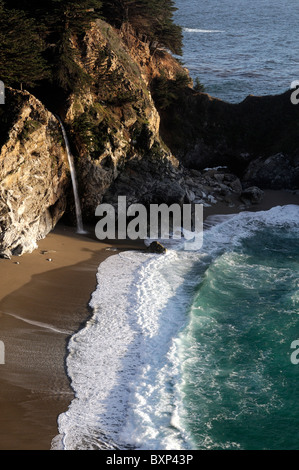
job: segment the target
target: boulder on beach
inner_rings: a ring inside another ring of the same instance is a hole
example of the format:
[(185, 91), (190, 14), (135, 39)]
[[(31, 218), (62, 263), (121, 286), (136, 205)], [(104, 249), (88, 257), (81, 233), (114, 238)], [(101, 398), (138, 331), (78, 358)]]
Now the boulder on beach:
[(160, 242), (155, 242), (157, 241), (153, 242), (152, 242), (148, 248), (148, 250), (150, 253), (161, 254), (165, 254), (167, 250)]
[(264, 191), (259, 188), (255, 186), (246, 189), (242, 192), (241, 196), (241, 200), (246, 203), (247, 202), (251, 204), (257, 204), (261, 203), (264, 197)]

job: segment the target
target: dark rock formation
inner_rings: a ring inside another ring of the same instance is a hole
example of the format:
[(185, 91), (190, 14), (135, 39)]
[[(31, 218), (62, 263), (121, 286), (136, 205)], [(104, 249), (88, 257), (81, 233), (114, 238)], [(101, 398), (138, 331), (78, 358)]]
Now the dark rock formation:
[(247, 168), (243, 177), (244, 184), (247, 186), (252, 184), (256, 184), (265, 189), (297, 189), (299, 184), (299, 153), (292, 156), (286, 155), (282, 153), (278, 153), (265, 159), (262, 157), (252, 161)]
[(291, 103), (291, 90), (281, 95), (260, 97), (250, 96), (241, 103), (237, 104), (231, 104), (211, 97), (203, 93), (197, 93), (187, 87), (180, 95), (175, 103), (166, 110), (160, 110), (161, 120), (161, 134), (165, 142), (184, 166), (202, 171), (206, 167), (227, 166), (230, 171), (237, 175), (249, 185), (257, 184), (263, 188), (288, 189), (298, 188), (299, 181), (298, 174), (299, 134), (297, 125), (299, 118), (299, 107)]
[(167, 250), (160, 242), (155, 242), (157, 241), (153, 242), (152, 242), (148, 248), (147, 251), (154, 254), (164, 254), (168, 251)]
[(264, 195), (264, 191), (263, 191), (259, 188), (254, 186), (246, 189), (241, 193), (241, 200), (246, 204), (258, 204), (262, 202)]

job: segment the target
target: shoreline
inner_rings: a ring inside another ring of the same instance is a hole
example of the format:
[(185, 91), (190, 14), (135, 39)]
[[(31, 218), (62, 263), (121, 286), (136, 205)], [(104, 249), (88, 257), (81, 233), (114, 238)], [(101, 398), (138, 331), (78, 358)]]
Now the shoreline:
[(38, 242), (38, 248), (32, 253), (6, 260), (0, 260), (1, 283), (0, 290), (0, 339), (5, 345), (5, 365), (1, 365), (0, 386), (0, 450), (50, 450), (52, 440), (57, 434), (57, 416), (66, 410), (74, 396), (65, 367), (65, 360), (69, 338), (82, 327), (90, 316), (89, 300), (97, 284), (96, 275), (99, 264), (118, 250), (138, 249), (138, 244), (129, 242), (107, 243), (101, 242), (89, 235), (78, 235), (73, 228), (60, 224), (44, 239)]
[[(119, 251), (138, 250), (145, 248), (143, 242), (116, 241), (111, 243), (100, 242), (91, 235), (85, 236), (76, 234), (74, 230), (59, 223), (54, 231), (38, 243), (38, 249), (32, 253), (6, 260), (0, 260), (1, 279), (0, 294), (0, 340), (4, 341), (6, 350), (6, 365), (0, 365), (1, 372), (0, 381), (0, 430), (0, 450), (50, 450), (52, 439), (58, 434), (57, 425), (57, 416), (66, 411), (74, 395), (65, 368), (68, 339), (85, 324), (90, 315), (89, 302), (97, 284), (96, 275), (99, 264)], [(263, 211), (279, 205), (299, 204), (299, 195), (283, 191), (266, 191), (264, 202), (244, 209), (250, 211)], [(234, 214), (240, 212), (240, 206), (230, 207), (224, 204), (217, 204), (204, 210), (204, 218), (217, 214)]]

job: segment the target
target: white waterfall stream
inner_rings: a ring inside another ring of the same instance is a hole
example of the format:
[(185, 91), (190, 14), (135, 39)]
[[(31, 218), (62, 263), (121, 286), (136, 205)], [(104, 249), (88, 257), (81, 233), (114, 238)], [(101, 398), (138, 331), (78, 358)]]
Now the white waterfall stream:
[(60, 124), (66, 148), (68, 159), (71, 177), (74, 197), (75, 202), (75, 206), (77, 226), (77, 232), (82, 234), (86, 233), (84, 230), (82, 218), (82, 212), (81, 207), (78, 190), (78, 186), (74, 161), (73, 155), (72, 155), (68, 138), (65, 128), (59, 116), (56, 116)]

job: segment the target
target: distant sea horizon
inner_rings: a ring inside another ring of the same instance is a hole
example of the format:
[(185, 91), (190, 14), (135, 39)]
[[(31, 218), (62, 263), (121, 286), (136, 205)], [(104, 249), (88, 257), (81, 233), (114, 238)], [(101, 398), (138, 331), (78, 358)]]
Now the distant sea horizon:
[(177, 11), (175, 15), (175, 21), (182, 26), (184, 35), (183, 60), (184, 65), (188, 68), (193, 79), (198, 78), (205, 87), (205, 91), (213, 96), (229, 102), (237, 103), (243, 101), (249, 94), (258, 96), (282, 94), (289, 89), (292, 81), (299, 79), (299, 60), (296, 48), (299, 16), (299, 6), (297, 1), (280, 2), (276, 0), (254, 0), (250, 2), (243, 0), (225, 0), (221, 2), (210, 0), (201, 3), (196, 0), (176, 0)]

